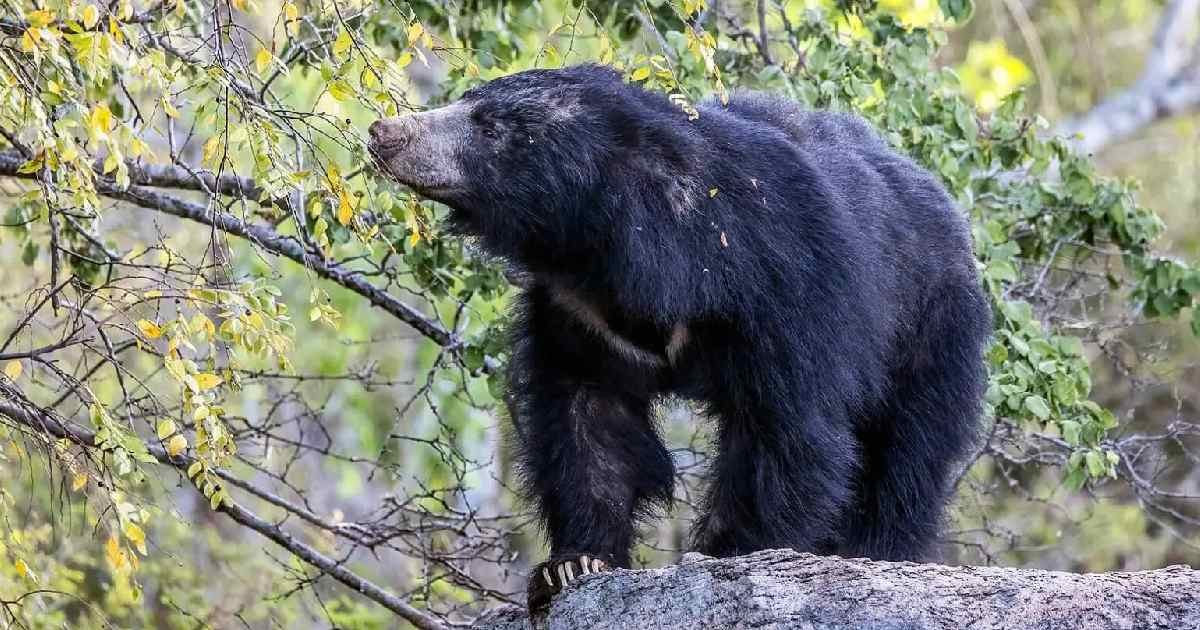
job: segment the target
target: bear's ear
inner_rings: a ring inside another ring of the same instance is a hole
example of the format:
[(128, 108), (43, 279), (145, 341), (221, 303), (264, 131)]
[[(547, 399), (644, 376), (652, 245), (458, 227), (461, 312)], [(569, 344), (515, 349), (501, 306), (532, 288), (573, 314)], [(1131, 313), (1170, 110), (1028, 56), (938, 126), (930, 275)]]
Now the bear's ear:
[(584, 97), (579, 89), (574, 86), (566, 85), (549, 91), (540, 97), (542, 106), (551, 120), (562, 120), (576, 117), (583, 112)]
[(701, 198), (698, 193), (700, 187), (698, 181), (689, 175), (678, 175), (673, 177), (666, 174), (665, 179), (664, 195), (674, 216), (679, 217), (689, 213), (696, 208), (697, 202)]
[(644, 192), (660, 199), (671, 208), (673, 214), (677, 216), (685, 214), (695, 208), (703, 191), (696, 174), (699, 170), (698, 159), (689, 138), (668, 127), (648, 125), (635, 120), (626, 120), (618, 124), (619, 161), (628, 169), (633, 180), (638, 182)]

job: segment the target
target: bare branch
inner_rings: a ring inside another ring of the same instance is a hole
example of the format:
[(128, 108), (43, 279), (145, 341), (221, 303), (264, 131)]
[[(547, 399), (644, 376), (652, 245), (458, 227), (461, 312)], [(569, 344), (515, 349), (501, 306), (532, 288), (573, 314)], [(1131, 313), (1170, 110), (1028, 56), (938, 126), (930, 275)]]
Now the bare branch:
[[(300, 559), (405, 619), (422, 630), (447, 630), (448, 626), (428, 614), (413, 607), (388, 591), (344, 567), (342, 562), (325, 555), (286, 532), (277, 524), (266, 520), (230, 499), (225, 499), (218, 509), (236, 522), (271, 540)], [(70, 441), (86, 448), (92, 448), (95, 443), (95, 435), (86, 428), (72, 426), (40, 410), (28, 409), (10, 400), (0, 400), (0, 414), (32, 430)], [(161, 463), (183, 471), (195, 460), (184, 456), (170, 456), (161, 446), (150, 443), (145, 445), (151, 455)], [(243, 482), (236, 485), (243, 487), (247, 485)]]
[[(97, 181), (97, 191), (106, 196), (203, 224), (249, 241), (272, 253), (286, 257), (310, 269), (321, 277), (332, 281), (368, 299), (371, 303), (408, 324), (425, 336), (444, 347), (456, 348), (462, 343), (456, 336), (433, 319), (426, 316), (389, 293), (374, 286), (353, 271), (325, 260), (323, 256), (309, 251), (296, 239), (279, 233), (267, 225), (251, 223), (225, 212), (216, 211), (205, 205), (188, 201), (138, 185), (123, 189), (103, 181)], [(133, 177), (144, 175), (148, 185), (173, 185), (193, 181), (168, 168), (155, 170), (147, 174), (140, 171), (130, 173), (132, 181), (144, 182)], [(0, 175), (30, 179), (35, 175), (17, 172), (26, 160), (14, 151), (0, 151)], [(227, 176), (217, 179), (218, 186), (224, 185), (233, 190), (257, 189), (251, 181)]]
[(1200, 11), (1200, 0), (1174, 0), (1164, 8), (1141, 76), (1134, 85), (1104, 101), (1085, 114), (1067, 120), (1059, 125), (1057, 132), (1066, 136), (1081, 135), (1074, 141), (1075, 147), (1084, 152), (1093, 153), (1129, 136), (1159, 120), (1200, 110), (1200, 55), (1187, 41)]

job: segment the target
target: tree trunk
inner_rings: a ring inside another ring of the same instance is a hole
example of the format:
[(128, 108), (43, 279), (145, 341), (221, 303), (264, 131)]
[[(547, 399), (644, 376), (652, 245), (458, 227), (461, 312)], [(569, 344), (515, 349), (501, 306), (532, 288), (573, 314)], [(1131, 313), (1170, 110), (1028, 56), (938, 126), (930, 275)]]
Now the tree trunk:
[(555, 598), (548, 616), (532, 624), (522, 609), (507, 606), (481, 618), (474, 627), (479, 630), (576, 629), (626, 628), (630, 629), (793, 628), (808, 630), (929, 630), (990, 629), (1017, 630), (1200, 629), (1200, 573), (1183, 566), (1133, 573), (1076, 574), (1035, 570), (883, 562), (812, 556), (787, 550), (770, 550), (736, 558), (716, 559), (688, 553), (680, 565), (644, 571), (621, 571), (584, 577)]

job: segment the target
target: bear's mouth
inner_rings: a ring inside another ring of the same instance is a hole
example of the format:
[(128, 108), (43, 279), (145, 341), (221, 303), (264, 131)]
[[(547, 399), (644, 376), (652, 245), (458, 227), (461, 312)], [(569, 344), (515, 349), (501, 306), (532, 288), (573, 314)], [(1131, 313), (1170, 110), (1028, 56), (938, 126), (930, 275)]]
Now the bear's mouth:
[(390, 152), (388, 147), (378, 147), (372, 144), (367, 147), (378, 170), (388, 178), (409, 188), (421, 196), (440, 201), (444, 197), (449, 197), (461, 192), (461, 187), (449, 182), (424, 180), (414, 175), (408, 164), (400, 164), (399, 156), (394, 152), (394, 147)]

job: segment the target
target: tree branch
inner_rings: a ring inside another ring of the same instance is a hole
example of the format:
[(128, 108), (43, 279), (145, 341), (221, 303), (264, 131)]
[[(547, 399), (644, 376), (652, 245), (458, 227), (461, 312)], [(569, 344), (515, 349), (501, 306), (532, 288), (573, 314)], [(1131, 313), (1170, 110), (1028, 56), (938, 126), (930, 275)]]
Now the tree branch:
[(1085, 114), (1066, 120), (1059, 125), (1057, 132), (1065, 136), (1082, 135), (1072, 142), (1079, 151), (1094, 153), (1160, 120), (1200, 110), (1200, 52), (1187, 41), (1200, 13), (1200, 0), (1173, 0), (1163, 10), (1140, 78), (1129, 88), (1104, 101)]
[[(615, 571), (581, 578), (554, 600), (547, 618), (538, 622), (537, 628), (804, 628), (810, 630), (860, 628), (922, 630), (957, 630), (961, 628), (1003, 628), (1007, 630), (1049, 630), (1059, 628), (1166, 630), (1200, 627), (1200, 572), (1181, 566), (1135, 573), (1077, 574), (1036, 570), (886, 562), (816, 556), (785, 550), (768, 550), (740, 557), (716, 559), (689, 553), (680, 565), (642, 571)], [(473, 627), (479, 630), (526, 630), (535, 627), (522, 609), (508, 605), (484, 616)]]
[[(267, 225), (250, 223), (228, 213), (212, 210), (209, 206), (185, 200), (153, 190), (146, 186), (172, 186), (194, 182), (196, 177), (179, 167), (159, 167), (152, 169), (133, 169), (130, 173), (131, 181), (138, 183), (125, 190), (103, 180), (96, 180), (97, 192), (108, 197), (203, 224), (249, 241), (269, 252), (286, 257), (310, 269), (319, 276), (336, 283), (366, 298), (369, 302), (408, 324), (425, 336), (442, 346), (453, 349), (462, 343), (457, 337), (438, 323), (389, 293), (374, 286), (354, 271), (325, 260), (323, 256), (306, 250), (300, 242), (289, 236), (282, 235)], [(0, 151), (0, 176), (32, 179), (36, 175), (17, 172), (25, 160), (17, 151)], [(224, 175), (213, 182), (217, 187), (232, 191), (251, 191), (259, 189), (251, 180)]]
[[(264, 536), (305, 562), (403, 618), (422, 630), (449, 630), (447, 626), (434, 617), (408, 604), (390, 592), (344, 567), (342, 562), (325, 555), (285, 531), (277, 524), (266, 520), (227, 497), (218, 509), (239, 524)], [(0, 400), (0, 414), (36, 432), (67, 440), (86, 448), (94, 448), (95, 434), (86, 428), (70, 426), (40, 409), (32, 410), (11, 400)], [(171, 457), (159, 444), (146, 443), (149, 453), (161, 463), (185, 472), (195, 459), (184, 456)]]

